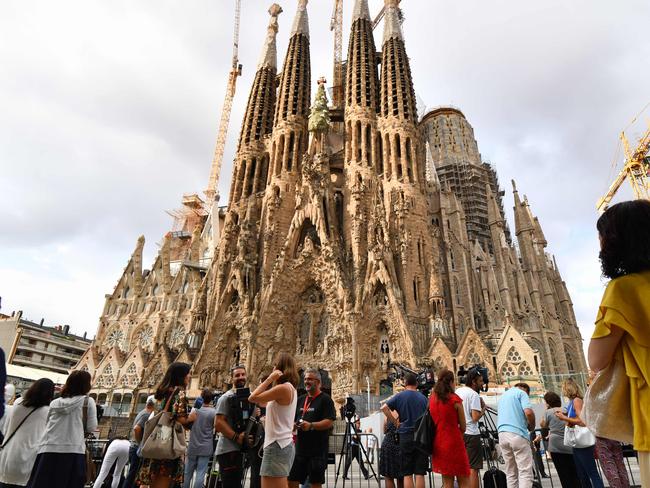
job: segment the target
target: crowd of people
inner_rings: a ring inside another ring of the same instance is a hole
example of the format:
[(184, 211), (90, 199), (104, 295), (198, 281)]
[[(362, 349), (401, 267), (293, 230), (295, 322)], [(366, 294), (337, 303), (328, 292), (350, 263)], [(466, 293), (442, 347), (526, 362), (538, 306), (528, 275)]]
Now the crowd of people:
[[(133, 423), (130, 439), (116, 437), (108, 446), (94, 485), (99, 488), (110, 478), (112, 488), (132, 486), (202, 488), (211, 459), (216, 458), (222, 487), (240, 487), (246, 466), (250, 468), (251, 488), (323, 486), (328, 463), (329, 435), (336, 417), (334, 402), (322, 389), (320, 371), (308, 367), (304, 372), (305, 394), (298, 396), (299, 373), (292, 355), (280, 352), (274, 360), (272, 371), (251, 392), (245, 366), (236, 364), (231, 371), (232, 389), (217, 398), (214, 391), (206, 388), (191, 409), (187, 395), (191, 366), (178, 362), (170, 365), (159, 385)], [(594, 374), (606, 369), (615, 357), (623, 361), (630, 394), (629, 418), (620, 418), (621, 423), (631, 420), (643, 487), (650, 487), (650, 310), (650, 201), (633, 201), (612, 206), (598, 221), (603, 274), (610, 280), (598, 311), (595, 331), (589, 345), (588, 362)], [(443, 476), (443, 487), (476, 488), (490, 443), (478, 425), (487, 408), (480, 395), (484, 379), (478, 370), (471, 369), (460, 386), (451, 370), (441, 370), (429, 399), (418, 390), (417, 376), (409, 372), (403, 379), (403, 389), (380, 407), (385, 417), (384, 434), (379, 451), (379, 474), (385, 478), (387, 487), (424, 488), (428, 468)], [(57, 397), (53, 382), (44, 378), (33, 383), (23, 396), (13, 401), (13, 385), (5, 387), (6, 402), (0, 401), (0, 488), (84, 487), (90, 474), (86, 437), (97, 429), (97, 406), (90, 395), (91, 377), (87, 371), (72, 371)], [(586, 406), (578, 383), (567, 378), (560, 392), (547, 391), (543, 396), (547, 408), (539, 422), (541, 429), (539, 436), (528, 383), (518, 383), (499, 396), (495, 425), (508, 488), (533, 488), (535, 465), (544, 477), (540, 448), (545, 445), (563, 487), (604, 487), (596, 462), (597, 457), (611, 488), (627, 488), (629, 484), (619, 441), (598, 437), (571, 445), (567, 438), (586, 426), (581, 414)], [(366, 479), (373, 474), (365, 470), (359, 422), (353, 422), (343, 477), (356, 459)], [(427, 415), (435, 429), (430, 448), (422, 449), (417, 432)], [(151, 438), (163, 446), (171, 439), (172, 455), (149, 457)], [(183, 447), (188, 429), (189, 442), (181, 454), (173, 440), (180, 427)], [(171, 427), (152, 430), (163, 413), (172, 421)], [(365, 445), (374, 452), (374, 443)], [(569, 400), (563, 407), (562, 396)], [(128, 463), (127, 475), (121, 479)]]

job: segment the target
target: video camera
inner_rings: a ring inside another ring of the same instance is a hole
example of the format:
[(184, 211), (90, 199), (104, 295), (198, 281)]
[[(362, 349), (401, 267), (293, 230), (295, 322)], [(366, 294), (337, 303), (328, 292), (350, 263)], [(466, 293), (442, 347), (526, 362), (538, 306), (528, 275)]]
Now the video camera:
[(488, 368), (479, 365), (475, 365), (466, 370), (465, 370), (464, 366), (461, 366), (457, 373), (459, 383), (469, 386), (467, 383), (468, 378), (468, 374), (473, 370), (475, 370), (479, 373), (483, 380), (484, 384), (481, 391), (487, 392), (488, 390), (489, 377), (488, 372)]
[(406, 366), (398, 364), (392, 364), (395, 373), (391, 374), (391, 379), (395, 380), (396, 379), (402, 380), (407, 373), (411, 373), (415, 375), (417, 379), (417, 389), (421, 392), (428, 396), (435, 385), (435, 376), (432, 368), (425, 368), (418, 372), (415, 371)]
[(355, 416), (356, 410), (356, 405), (354, 400), (351, 396), (347, 396), (345, 404), (341, 408), (341, 417), (346, 419), (349, 421)]
[(230, 413), (229, 417), (235, 422), (231, 426), (236, 433), (246, 432), (248, 421), (252, 414), (255, 406), (249, 402), (248, 398), (250, 395), (250, 388), (237, 388), (234, 395), (229, 400), (229, 409)]

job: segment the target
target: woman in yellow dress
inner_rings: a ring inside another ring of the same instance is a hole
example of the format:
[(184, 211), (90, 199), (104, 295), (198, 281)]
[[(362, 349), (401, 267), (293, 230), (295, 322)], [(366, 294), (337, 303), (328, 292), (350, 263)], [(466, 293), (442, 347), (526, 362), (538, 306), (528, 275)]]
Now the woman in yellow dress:
[(611, 279), (606, 288), (598, 311), (595, 330), (589, 345), (588, 360), (590, 368), (596, 372), (605, 368), (615, 355), (623, 358), (627, 377), (630, 383), (632, 419), (634, 430), (634, 447), (638, 452), (642, 486), (650, 488), (650, 332), (650, 200), (636, 200), (617, 204), (608, 209), (599, 219), (597, 225), (601, 246), (600, 259), (604, 276)]

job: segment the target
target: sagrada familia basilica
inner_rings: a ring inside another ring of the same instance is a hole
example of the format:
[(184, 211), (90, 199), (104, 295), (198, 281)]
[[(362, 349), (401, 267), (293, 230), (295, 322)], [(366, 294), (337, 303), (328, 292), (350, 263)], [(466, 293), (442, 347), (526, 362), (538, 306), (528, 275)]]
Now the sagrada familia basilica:
[(367, 0), (356, 0), (338, 104), (328, 102), (324, 80), (313, 83), (310, 66), (310, 42), (307, 0), (299, 0), (282, 69), (277, 66), (276, 39), (280, 7), (274, 6), (240, 132), (227, 207), (212, 212), (199, 196), (187, 194), (151, 268), (143, 270), (141, 236), (113, 292), (108, 294), (93, 344), (77, 366), (93, 374), (93, 393), (106, 401), (136, 408), (153, 389), (171, 361), (192, 363), (192, 392), (206, 386), (225, 388), (232, 365), (243, 362), (254, 380), (269, 369), (276, 351), (292, 352), (301, 366), (317, 367), (327, 373), (335, 400), (370, 387), (371, 393), (390, 392), (392, 365), (456, 369), (478, 364), (488, 367), (492, 387), (517, 377), (539, 382), (543, 376), (586, 371), (581, 339), (569, 294), (553, 257), (545, 251), (547, 244), (541, 225), (513, 183), (515, 227), (513, 237), (504, 216), (501, 191), (494, 168), (482, 161), (471, 125), (459, 109), (444, 106), (419, 117), (397, 0), (385, 0), (385, 23), (379, 52), (376, 45)]

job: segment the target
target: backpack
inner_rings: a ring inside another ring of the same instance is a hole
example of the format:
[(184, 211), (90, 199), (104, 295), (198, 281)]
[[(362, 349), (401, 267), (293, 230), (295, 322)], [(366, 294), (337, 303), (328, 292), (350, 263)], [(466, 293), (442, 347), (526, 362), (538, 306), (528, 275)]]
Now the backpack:
[(506, 476), (504, 472), (494, 467), (492, 467), (485, 472), (483, 478), (483, 488), (507, 488), (507, 480)]
[(416, 449), (429, 456), (432, 454), (433, 448), (433, 443), (436, 433), (436, 426), (431, 416), (428, 407), (423, 414), (416, 420), (414, 432), (414, 441)]

